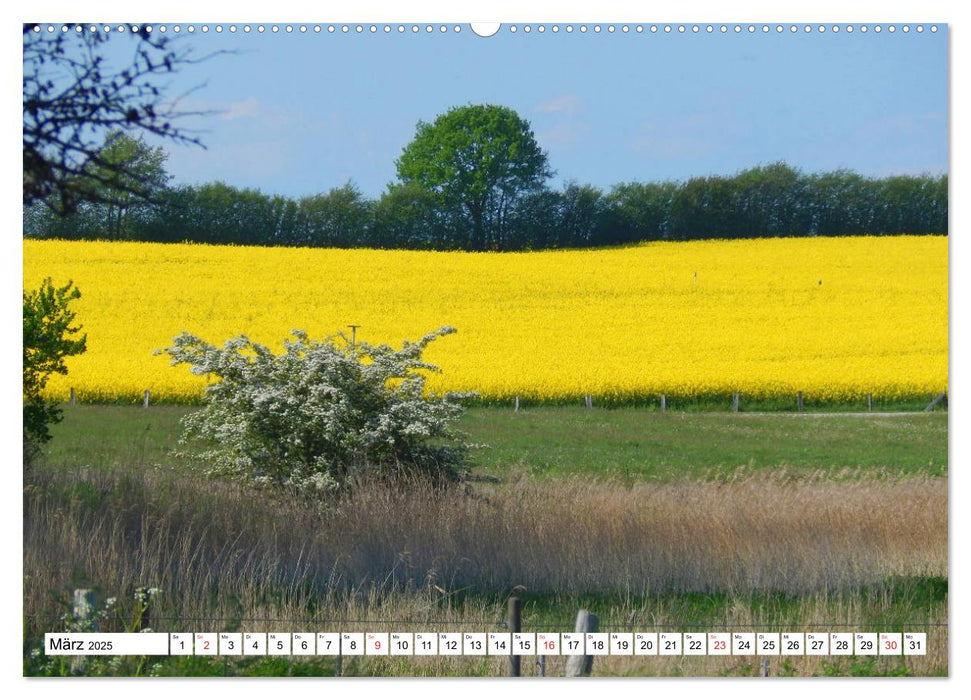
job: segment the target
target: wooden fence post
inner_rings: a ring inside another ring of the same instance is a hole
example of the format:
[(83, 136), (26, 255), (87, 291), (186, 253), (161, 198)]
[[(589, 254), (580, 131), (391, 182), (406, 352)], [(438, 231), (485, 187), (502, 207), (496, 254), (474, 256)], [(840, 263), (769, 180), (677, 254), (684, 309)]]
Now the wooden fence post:
[[(521, 601), (516, 597), (512, 597), (508, 599), (507, 614), (507, 626), (510, 633), (516, 633), (521, 632)], [(514, 645), (511, 643), (507, 667), (507, 675), (511, 677), (519, 677), (521, 674), (521, 659), (519, 655), (514, 654)]]
[(588, 394), (585, 397), (585, 404), (587, 409), (592, 409), (593, 402), (592, 401), (592, 395)]
[(872, 412), (872, 393), (868, 393), (867, 398), (867, 408), (868, 412)]
[(75, 390), (72, 386), (70, 389), (70, 396), (69, 403), (72, 407), (76, 405), (76, 394)]
[[(572, 655), (567, 658), (565, 675), (568, 677), (576, 677), (586, 675), (590, 675), (592, 671), (593, 655)], [(581, 609), (578, 613), (575, 628), (575, 632), (583, 634), (590, 633), (594, 633), (598, 631), (599, 621), (597, 617), (586, 610)]]
[(96, 614), (97, 608), (97, 601), (95, 592), (89, 589), (75, 589), (73, 593), (73, 614), (76, 619), (89, 621), (90, 625), (90, 629), (85, 631), (97, 632), (99, 628)]
[[(99, 624), (97, 614), (97, 600), (95, 592), (89, 589), (74, 589), (72, 610), (75, 621), (81, 621), (85, 623), (80, 630), (68, 630), (70, 631), (99, 632)], [(70, 667), (71, 673), (80, 673), (84, 672), (86, 656), (76, 656), (71, 659)]]
[(149, 407), (150, 397), (150, 392), (147, 388), (144, 392), (143, 405), (144, 409)]
[(738, 392), (734, 392), (732, 400), (732, 412), (739, 412), (739, 405), (740, 395)]
[(769, 677), (770, 673), (769, 672), (769, 659), (765, 658), (762, 662), (762, 677)]
[(666, 412), (666, 396), (665, 394), (661, 394), (660, 401), (660, 406), (661, 412)]
[(803, 395), (803, 391), (797, 391), (797, 412), (803, 412), (804, 408)]
[(150, 629), (150, 619), (151, 593), (149, 588), (145, 587), (138, 587), (135, 592), (136, 598), (141, 604), (138, 615), (137, 628), (140, 631)]
[(946, 405), (946, 392), (941, 392), (923, 411), (928, 412), (935, 410), (933, 409), (943, 401)]
[(515, 398), (515, 406), (514, 410), (518, 412), (520, 409), (520, 397), (517, 395)]

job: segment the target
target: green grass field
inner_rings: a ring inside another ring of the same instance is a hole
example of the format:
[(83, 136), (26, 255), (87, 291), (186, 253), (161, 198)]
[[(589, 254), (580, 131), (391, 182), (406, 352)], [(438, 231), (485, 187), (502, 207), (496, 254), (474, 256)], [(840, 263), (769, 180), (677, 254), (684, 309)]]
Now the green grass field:
[[(823, 676), (948, 675), (947, 487), (947, 415), (744, 414), (560, 407), (472, 408), (461, 422), (470, 442), (486, 445), (473, 451), (476, 473), (498, 479), (453, 492), (364, 488), (328, 512), (232, 482), (209, 480), (172, 456), (187, 407), (67, 406), (42, 459), (24, 475), (24, 674), (60, 675), (70, 667), (32, 655), (44, 631), (55, 631), (74, 587), (88, 587), (119, 600), (118, 612), (103, 621), (102, 631), (120, 630), (133, 618), (131, 595), (137, 585), (163, 589), (153, 604), (153, 628), (162, 631), (391, 631), (498, 630), (508, 595), (522, 598), (525, 631), (568, 631), (579, 607), (597, 613), (604, 631), (837, 630), (928, 632), (928, 655), (916, 657), (800, 657), (771, 659), (770, 675)], [(225, 659), (167, 657), (91, 662), (87, 675), (334, 675), (335, 658)], [(651, 657), (598, 657), (594, 676), (760, 676), (760, 657)], [(427, 659), (344, 658), (343, 675), (502, 676), (503, 658), (431, 657)], [(550, 658), (546, 675), (563, 675), (563, 659)], [(523, 660), (523, 675), (537, 675), (535, 660)]]
[(463, 426), (473, 442), (490, 445), (474, 455), (484, 470), (501, 476), (519, 470), (533, 475), (558, 476), (576, 473), (605, 477), (665, 480), (723, 475), (742, 468), (750, 470), (784, 468), (806, 471), (824, 470), (835, 474), (845, 469), (891, 470), (902, 474), (923, 473), (941, 475), (947, 468), (947, 414), (856, 416), (836, 414), (750, 414), (678, 412), (658, 413), (632, 409), (541, 408), (514, 412), (507, 409), (477, 409), (468, 412)]
[[(470, 408), (459, 427), (473, 444), (484, 445), (471, 453), (477, 472), (501, 477), (520, 475), (551, 477), (578, 475), (626, 480), (672, 480), (723, 476), (739, 470), (786, 469), (807, 472), (825, 471), (835, 476), (846, 470), (888, 471), (897, 474), (945, 475), (948, 461), (947, 413), (855, 415), (834, 414), (750, 414), (677, 412), (659, 413), (636, 409), (530, 408), (515, 412), (507, 408)], [(54, 439), (49, 446), (50, 463), (72, 465), (121, 465), (133, 463), (172, 463), (171, 453), (180, 433), (179, 419), (192, 408), (177, 406), (157, 406), (146, 409), (116, 406), (66, 406), (63, 421), (52, 428)]]

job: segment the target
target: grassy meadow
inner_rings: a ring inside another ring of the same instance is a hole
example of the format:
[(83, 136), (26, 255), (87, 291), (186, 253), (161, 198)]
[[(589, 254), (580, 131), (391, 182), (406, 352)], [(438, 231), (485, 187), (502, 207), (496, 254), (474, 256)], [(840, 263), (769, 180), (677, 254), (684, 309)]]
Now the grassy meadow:
[[(542, 477), (581, 476), (622, 481), (675, 481), (737, 475), (744, 470), (786, 470), (804, 475), (823, 473), (833, 477), (855, 471), (901, 475), (945, 476), (947, 467), (947, 413), (844, 415), (839, 413), (758, 415), (708, 412), (655, 412), (638, 409), (593, 409), (557, 406), (528, 408), (517, 412), (508, 407), (476, 407), (469, 409), (457, 427), (476, 448), (472, 453), (476, 473), (504, 478), (523, 476)], [(122, 468), (129, 464), (169, 464), (180, 433), (180, 418), (194, 408), (174, 405), (153, 406), (148, 409), (108, 405), (63, 406), (65, 421), (51, 427), (54, 438), (48, 447), (48, 462), (61, 468)]]
[[(524, 599), (524, 631), (569, 631), (580, 606), (599, 614), (603, 631), (927, 631), (929, 654), (921, 657), (800, 657), (771, 659), (771, 675), (947, 675), (947, 414), (938, 412), (919, 416), (664, 414), (637, 409), (471, 409), (462, 424), (472, 442), (490, 445), (475, 452), (477, 481), (453, 491), (364, 485), (339, 506), (325, 508), (199, 475), (192, 464), (171, 455), (184, 407), (68, 406), (44, 458), (24, 476), (25, 674), (59, 672), (29, 656), (40, 634), (56, 628), (71, 589), (86, 586), (119, 599), (119, 614), (102, 622), (102, 630), (118, 629), (133, 616), (131, 593), (138, 585), (162, 588), (152, 605), (152, 628), (162, 631), (499, 631), (508, 595)], [(177, 675), (334, 675), (335, 658), (238, 659), (122, 659), (112, 667), (90, 666), (89, 673)], [(597, 657), (594, 675), (760, 675), (760, 657)], [(504, 659), (470, 657), (414, 659), (345, 657), (343, 675), (502, 675)], [(546, 675), (561, 675), (563, 659), (549, 658)], [(523, 659), (523, 675), (536, 675), (535, 659)]]

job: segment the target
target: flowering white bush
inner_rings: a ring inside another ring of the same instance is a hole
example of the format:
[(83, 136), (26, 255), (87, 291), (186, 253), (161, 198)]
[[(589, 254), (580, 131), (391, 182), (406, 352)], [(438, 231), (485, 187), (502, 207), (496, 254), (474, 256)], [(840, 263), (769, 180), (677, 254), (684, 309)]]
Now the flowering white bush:
[(423, 350), (435, 339), (456, 331), (446, 326), (396, 350), (386, 345), (352, 344), (341, 334), (316, 342), (297, 329), (280, 355), (242, 335), (228, 341), (220, 349), (184, 331), (165, 351), (175, 365), (187, 364), (194, 373), (216, 379), (206, 390), (204, 407), (184, 417), (182, 444), (199, 446), (193, 456), (207, 463), (209, 473), (239, 477), (251, 482), (314, 493), (334, 491), (365, 477), (426, 475), (451, 481), (460, 477), (466, 468), (465, 447), (444, 442), (455, 438), (451, 425), (462, 414), (461, 394), (425, 395), (425, 374), (439, 369), (422, 361)]

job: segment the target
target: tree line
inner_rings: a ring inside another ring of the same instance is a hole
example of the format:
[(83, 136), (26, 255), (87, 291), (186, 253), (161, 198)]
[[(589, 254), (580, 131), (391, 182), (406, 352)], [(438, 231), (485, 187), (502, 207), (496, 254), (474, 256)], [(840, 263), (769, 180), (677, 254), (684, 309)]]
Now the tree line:
[[(367, 197), (351, 182), (312, 196), (295, 198), (219, 183), (172, 186), (164, 168), (166, 153), (118, 131), (108, 136), (100, 158), (107, 163), (120, 162), (149, 194), (135, 198), (118, 174), (106, 179), (98, 198), (78, 204), (73, 214), (64, 216), (38, 201), (24, 207), (24, 236), (37, 238), (92, 239), (249, 245), (504, 251), (617, 245), (645, 241), (853, 235), (938, 234), (948, 233), (948, 175), (866, 177), (848, 170), (806, 174), (782, 162), (747, 169), (731, 176), (697, 177), (682, 181), (620, 183), (607, 190), (572, 182), (557, 190), (544, 185), (550, 174), (543, 152), (535, 148), (527, 125), (509, 109), (487, 106), (458, 108), (443, 116), (461, 116), (460, 124), (441, 123), (450, 130), (448, 140), (433, 132), (440, 124), (419, 124), (418, 134), (397, 162), (399, 179), (375, 200)], [(520, 156), (526, 151), (531, 161), (509, 164), (502, 154), (484, 152), (477, 144), (505, 142)], [(456, 129), (465, 133), (465, 141), (456, 147)], [(453, 149), (443, 156), (443, 140)]]

